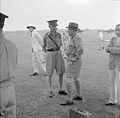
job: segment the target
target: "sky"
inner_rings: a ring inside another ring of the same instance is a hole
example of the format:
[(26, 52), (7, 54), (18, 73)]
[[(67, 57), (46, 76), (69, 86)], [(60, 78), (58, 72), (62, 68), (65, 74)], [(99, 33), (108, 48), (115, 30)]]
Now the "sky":
[(116, 24), (120, 23), (120, 0), (0, 0), (0, 11), (6, 14), (10, 17), (6, 20), (4, 28), (5, 32), (6, 31), (26, 30), (26, 26), (30, 24), (31, 24), (35, 25), (38, 30), (41, 30), (48, 29), (48, 25), (46, 21), (54, 19), (58, 19), (58, 28), (63, 29), (67, 26), (68, 26), (69, 22), (75, 22), (79, 24), (79, 28), (82, 29), (107, 29), (114, 28)]

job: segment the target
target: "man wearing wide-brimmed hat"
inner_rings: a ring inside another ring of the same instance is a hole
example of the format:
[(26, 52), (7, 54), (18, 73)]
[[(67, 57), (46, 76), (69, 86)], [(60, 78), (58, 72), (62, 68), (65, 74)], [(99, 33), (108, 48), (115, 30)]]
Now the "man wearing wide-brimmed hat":
[(45, 75), (46, 75), (45, 62), (45, 57), (44, 59), (45, 55), (45, 54), (42, 48), (43, 42), (43, 41), (39, 33), (35, 30), (37, 28), (33, 25), (31, 24), (27, 26), (27, 30), (28, 28), (30, 32), (30, 36), (32, 48), (32, 54), (33, 68), (33, 74), (29, 76), (34, 76), (39, 75), (39, 69), (41, 73)]
[(63, 75), (65, 72), (65, 65), (62, 54), (61, 53), (60, 49), (62, 44), (61, 35), (56, 31), (57, 29), (58, 24), (57, 23), (58, 20), (49, 20), (51, 21), (47, 21), (49, 25), (50, 30), (49, 32), (45, 34), (43, 41), (43, 48), (46, 53), (46, 71), (48, 76), (50, 89), (49, 96), (50, 97), (52, 98), (54, 95), (52, 87), (52, 76), (54, 72), (55, 69), (56, 71), (59, 76), (59, 81), (60, 87), (59, 94), (62, 95), (67, 95), (67, 94), (63, 89), (62, 91), (63, 79)]
[[(78, 29), (78, 24), (73, 22), (70, 22), (68, 28), (67, 26), (68, 30), (68, 35), (70, 36), (70, 40), (69, 40), (66, 53), (67, 57), (66, 75), (67, 79), (66, 78), (66, 82), (67, 80), (66, 85), (68, 96), (68, 98), (66, 102), (59, 105), (73, 105), (73, 100), (82, 100), (82, 97), (80, 95), (80, 90), (79, 77), (80, 71), (82, 64), (81, 55), (82, 57), (83, 51), (82, 40), (77, 34), (77, 32), (79, 28)], [(71, 88), (72, 78), (73, 80), (74, 81), (77, 92), (77, 94), (72, 100), (71, 92)]]
[(15, 91), (13, 83), (13, 79), (15, 79), (15, 74), (17, 62), (18, 55), (17, 54), (17, 49), (15, 45), (15, 44), (8, 40), (4, 37), (3, 30), (5, 18), (7, 18), (9, 17), (2, 13), (0, 13), (0, 118), (16, 118), (16, 98)]

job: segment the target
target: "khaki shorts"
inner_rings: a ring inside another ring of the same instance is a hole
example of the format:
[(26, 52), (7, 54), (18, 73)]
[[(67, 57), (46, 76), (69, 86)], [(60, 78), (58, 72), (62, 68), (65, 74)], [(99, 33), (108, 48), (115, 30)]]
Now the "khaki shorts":
[(61, 51), (52, 51), (50, 52), (51, 51), (47, 52), (46, 57), (46, 71), (48, 76), (51, 75), (53, 75), (54, 71), (55, 69), (57, 73), (59, 75), (66, 73), (65, 72), (65, 63), (63, 59), (63, 57), (61, 53)]
[(66, 65), (66, 75), (65, 73), (66, 77), (71, 78), (79, 78), (80, 71), (82, 64), (82, 63), (81, 59), (79, 59), (75, 62), (74, 62), (71, 64), (67, 62)]

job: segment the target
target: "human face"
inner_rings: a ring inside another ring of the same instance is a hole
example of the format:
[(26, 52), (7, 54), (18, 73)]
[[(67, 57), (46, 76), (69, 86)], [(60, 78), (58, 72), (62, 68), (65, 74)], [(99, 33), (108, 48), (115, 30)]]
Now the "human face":
[(68, 35), (70, 36), (74, 36), (76, 32), (74, 29), (70, 28), (68, 28)]
[(31, 32), (35, 29), (32, 27), (30, 27), (29, 30)]
[(55, 26), (49, 25), (50, 31), (51, 32), (55, 32), (57, 29), (57, 27)]
[(116, 34), (119, 38), (120, 36), (120, 25), (117, 25), (115, 31)]

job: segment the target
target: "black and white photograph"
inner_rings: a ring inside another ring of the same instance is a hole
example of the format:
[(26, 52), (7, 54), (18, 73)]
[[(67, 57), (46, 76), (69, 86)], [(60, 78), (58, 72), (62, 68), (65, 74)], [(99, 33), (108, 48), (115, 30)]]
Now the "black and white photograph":
[(120, 0), (0, 0), (0, 118), (120, 118)]

